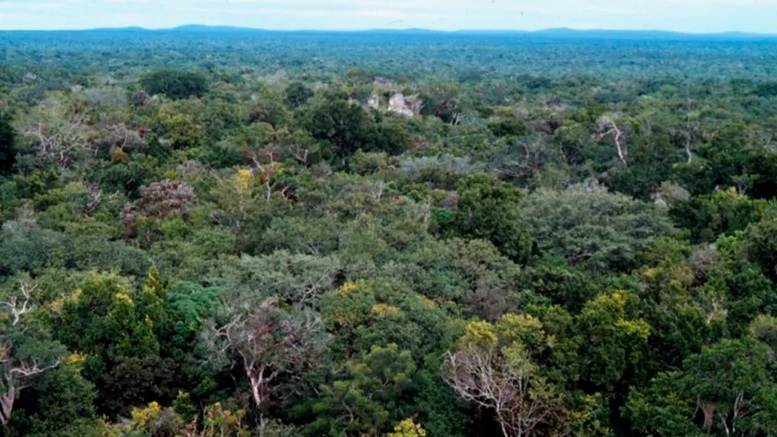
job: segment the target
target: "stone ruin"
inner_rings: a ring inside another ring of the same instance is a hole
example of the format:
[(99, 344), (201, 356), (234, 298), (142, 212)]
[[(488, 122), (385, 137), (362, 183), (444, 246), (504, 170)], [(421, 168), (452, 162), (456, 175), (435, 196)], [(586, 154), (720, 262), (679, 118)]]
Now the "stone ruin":
[(423, 103), (421, 99), (417, 95), (405, 96), (401, 93), (394, 93), (390, 95), (387, 107), (382, 102), (381, 97), (377, 92), (373, 92), (367, 100), (366, 105), (368, 108), (380, 111), (390, 112), (409, 117), (420, 116)]
[(369, 108), (379, 110), (380, 108), (380, 98), (378, 94), (374, 93), (373, 92), (367, 101), (367, 105)]
[(396, 93), (391, 96), (389, 100), (388, 111), (391, 112), (410, 117), (421, 115), (420, 114), (423, 104), (422, 100), (416, 95), (406, 97), (400, 93)]

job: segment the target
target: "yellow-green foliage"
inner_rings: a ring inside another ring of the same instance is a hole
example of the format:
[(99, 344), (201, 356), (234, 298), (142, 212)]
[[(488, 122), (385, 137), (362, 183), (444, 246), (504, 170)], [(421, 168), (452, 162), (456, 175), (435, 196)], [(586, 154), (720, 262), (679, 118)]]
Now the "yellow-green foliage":
[(502, 344), (509, 344), (515, 342), (519, 342), (527, 346), (534, 347), (541, 347), (545, 342), (545, 334), (541, 321), (537, 318), (531, 315), (523, 314), (519, 315), (513, 314), (507, 314), (502, 316), (496, 325), (496, 332), (499, 339)]
[(198, 434), (190, 434), (195, 437), (247, 437), (251, 435), (249, 431), (242, 423), (245, 415), (245, 411), (241, 409), (233, 411), (227, 408), (225, 409), (221, 403), (217, 402), (206, 409), (204, 415), (203, 430)]
[(494, 327), (491, 323), (484, 321), (472, 321), (465, 328), (465, 332), (460, 341), (461, 345), (464, 347), (492, 347), (497, 345), (498, 341), (497, 335)]
[(387, 437), (426, 437), (427, 434), (425, 429), (419, 424), (416, 424), (413, 419), (406, 419), (398, 423), (394, 428), (394, 432), (387, 434)]

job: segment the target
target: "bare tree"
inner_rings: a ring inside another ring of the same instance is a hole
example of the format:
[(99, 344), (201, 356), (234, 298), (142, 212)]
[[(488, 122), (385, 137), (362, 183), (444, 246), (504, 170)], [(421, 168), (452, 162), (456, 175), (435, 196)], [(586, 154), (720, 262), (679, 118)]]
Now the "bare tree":
[(502, 174), (507, 177), (518, 179), (528, 179), (532, 177), (539, 171), (542, 166), (543, 156), (545, 153), (546, 145), (542, 139), (536, 139), (531, 141), (522, 141), (517, 144), (519, 151), (519, 156), (514, 159), (506, 161), (498, 171)]
[(626, 133), (617, 123), (619, 117), (615, 116), (602, 115), (597, 121), (597, 133), (596, 140), (600, 141), (605, 138), (612, 137), (616, 147), (616, 151), (619, 159), (623, 164), (627, 164), (628, 154)]
[(89, 194), (89, 199), (86, 206), (85, 211), (88, 216), (92, 216), (92, 215), (100, 205), (102, 201), (102, 190), (98, 184), (94, 184), (87, 187)]
[(21, 296), (15, 295), (11, 296), (7, 300), (0, 302), (0, 306), (4, 306), (10, 310), (12, 318), (12, 325), (15, 326), (19, 323), (21, 316), (31, 311), (32, 308), (31, 303), (31, 293), (37, 289), (37, 284), (33, 285), (23, 280), (20, 282), (20, 289), (19, 289)]
[[(34, 309), (31, 299), (31, 295), (37, 287), (23, 280), (20, 285), (18, 294), (10, 297), (0, 303), (0, 308), (7, 309), (11, 325), (10, 329), (0, 326), (0, 378), (0, 425), (4, 426), (8, 423), (12, 416), (15, 401), (22, 389), (26, 388), (33, 377), (54, 368), (60, 364), (60, 359), (44, 354), (39, 357), (27, 356), (29, 354), (17, 354), (19, 347), (19, 339), (20, 329), (19, 324), (23, 317)], [(0, 322), (3, 318), (0, 312)]]
[(37, 142), (38, 151), (38, 155), (41, 159), (58, 161), (62, 167), (67, 167), (71, 162), (76, 152), (81, 151), (89, 147), (81, 129), (85, 119), (80, 117), (71, 120), (58, 126), (52, 126), (39, 122), (32, 128), (26, 131), (25, 135), (31, 138)]
[(675, 142), (682, 145), (687, 158), (686, 163), (689, 164), (693, 162), (694, 156), (692, 147), (694, 143), (703, 137), (703, 131), (698, 122), (691, 120), (690, 116), (688, 116), (684, 128), (672, 128), (669, 132)]
[(302, 146), (294, 144), (289, 147), (289, 150), (294, 158), (301, 164), (306, 166), (308, 165), (309, 157), (311, 153), (311, 148)]
[(693, 154), (691, 150), (691, 143), (692, 137), (690, 131), (686, 131), (684, 137), (684, 146), (687, 157), (687, 162), (688, 164), (692, 163), (693, 158)]
[(185, 216), (191, 208), (198, 203), (198, 199), (192, 187), (185, 182), (176, 180), (165, 180), (150, 184), (150, 185), (141, 189), (141, 195), (137, 202), (137, 206), (144, 215), (160, 218), (164, 218), (174, 214), (180, 214)]
[(61, 363), (60, 359), (49, 365), (44, 365), (35, 360), (14, 360), (11, 356), (11, 348), (8, 346), (3, 346), (0, 350), (0, 369), (2, 369), (2, 381), (0, 381), (0, 424), (6, 425), (12, 415), (14, 403), (19, 391), (28, 386), (27, 381), (34, 376), (45, 372), (56, 367)]
[(276, 186), (274, 176), (283, 168), (278, 160), (280, 157), (271, 152), (268, 160), (263, 159), (258, 155), (256, 154), (251, 158), (254, 163), (253, 174), (257, 176), (257, 180), (264, 186), (266, 194), (265, 196), (266, 200), (270, 200), (275, 191), (279, 192), (286, 199), (286, 193), (290, 187), (284, 185)]
[(504, 437), (523, 437), (535, 435), (540, 427), (550, 425), (554, 420), (558, 410), (551, 398), (547, 384), (537, 373), (537, 367), (529, 358), (521, 345), (515, 344), (500, 351), (496, 345), (487, 347), (468, 346), (454, 353), (448, 352), (445, 357), (444, 376), (447, 382), (460, 397), (483, 410), (492, 411)]
[(269, 298), (248, 311), (235, 313), (229, 322), (217, 330), (217, 335), (222, 341), (221, 350), (229, 355), (233, 364), (242, 367), (250, 385), (251, 397), (258, 413), (259, 421), (259, 435), (263, 436), (267, 422), (266, 411), (274, 397), (279, 395), (275, 388), (283, 382), (291, 382), (296, 386), (303, 374), (321, 365), (324, 348), (326, 343), (320, 319), (310, 312), (291, 312), (280, 309), (276, 298)]
[(107, 130), (103, 136), (98, 141), (99, 146), (107, 149), (116, 148), (125, 152), (129, 152), (141, 150), (145, 147), (145, 141), (144, 137), (145, 129), (132, 129), (128, 127), (123, 123), (117, 123), (108, 126)]
[(92, 151), (89, 142), (88, 133), (90, 120), (86, 111), (76, 105), (66, 96), (62, 94), (56, 94), (50, 96), (39, 105), (33, 108), (21, 124), (20, 130), (32, 143), (37, 149), (39, 159), (59, 162), (61, 167), (68, 167), (73, 161), (90, 155)]

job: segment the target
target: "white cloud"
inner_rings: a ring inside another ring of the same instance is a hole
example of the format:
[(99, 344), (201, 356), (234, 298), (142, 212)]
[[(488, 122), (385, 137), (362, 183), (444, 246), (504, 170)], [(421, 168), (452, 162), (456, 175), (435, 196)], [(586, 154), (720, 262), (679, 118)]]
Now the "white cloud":
[(776, 32), (777, 0), (496, 0), (59, 0), (0, 0), (0, 29), (24, 29), (79, 28), (138, 25), (148, 27), (166, 27), (195, 23), (233, 25), (279, 29), (360, 29), (382, 27), (422, 27), (444, 29), (535, 29), (561, 26), (581, 28), (644, 29), (664, 29), (700, 32), (735, 30), (759, 32)]

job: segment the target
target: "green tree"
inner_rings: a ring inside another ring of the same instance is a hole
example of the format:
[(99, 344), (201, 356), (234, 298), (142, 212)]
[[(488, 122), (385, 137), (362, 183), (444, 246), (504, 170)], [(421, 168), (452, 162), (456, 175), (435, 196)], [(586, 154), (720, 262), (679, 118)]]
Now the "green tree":
[(15, 155), (16, 153), (15, 146), (16, 136), (15, 131), (12, 126), (10, 116), (0, 112), (0, 174), (6, 174), (11, 172), (16, 159)]
[(399, 350), (396, 344), (390, 344), (385, 347), (375, 346), (359, 359), (350, 361), (345, 364), (345, 377), (320, 387), (322, 398), (314, 403), (313, 410), (318, 413), (318, 418), (310, 427), (312, 432), (323, 433), (335, 436), (341, 433), (350, 434), (370, 434), (375, 435), (385, 432), (406, 413), (405, 408), (416, 368), (410, 352)]
[(491, 242), (483, 240), (463, 240), (456, 237), (440, 241), (430, 240), (416, 246), (415, 250), (403, 253), (403, 264), (391, 265), (387, 274), (395, 280), (401, 280), (407, 288), (412, 289), (430, 299), (455, 302), (466, 317), (474, 316), (494, 322), (503, 314), (529, 304), (538, 299), (532, 292), (516, 288), (515, 284), (522, 284), (520, 267), (497, 250)]
[(702, 431), (708, 432), (715, 430), (719, 433), (728, 435), (733, 431), (756, 433), (769, 431), (776, 421), (774, 406), (775, 383), (770, 368), (770, 350), (766, 345), (747, 339), (742, 340), (724, 340), (703, 350), (700, 354), (689, 357), (685, 364), (686, 374), (688, 378), (688, 398), (697, 400), (698, 411), (696, 418), (700, 419)]
[(763, 216), (760, 220), (749, 225), (743, 236), (744, 244), (744, 252), (749, 260), (759, 265), (766, 276), (773, 281), (777, 280), (777, 244), (777, 208), (771, 207), (765, 211)]
[(30, 389), (34, 391), (33, 402), (27, 402), (22, 401), (21, 407), (27, 415), (18, 428), (22, 428), (21, 435), (40, 437), (77, 437), (87, 435), (96, 435), (99, 422), (94, 405), (96, 398), (95, 386), (80, 375), (81, 356), (72, 355), (64, 359), (63, 364), (51, 371), (44, 374), (39, 383)]
[(672, 235), (673, 229), (667, 217), (655, 207), (619, 194), (610, 194), (596, 186), (576, 186), (563, 191), (538, 190), (527, 197), (522, 204), (521, 215), (530, 225), (538, 254), (564, 257), (569, 265), (578, 265), (593, 271), (626, 271), (635, 267), (636, 255), (655, 238)]
[(718, 190), (709, 195), (697, 196), (687, 201), (678, 203), (672, 206), (669, 213), (677, 225), (690, 230), (695, 241), (713, 241), (723, 234), (733, 234), (739, 231), (744, 231), (750, 223), (759, 222), (767, 205), (766, 201), (749, 198), (745, 195), (739, 194), (733, 187), (726, 190)]
[(240, 300), (249, 305), (258, 299), (267, 298), (277, 298), (286, 305), (301, 307), (317, 308), (322, 295), (333, 289), (335, 278), (341, 268), (341, 262), (335, 257), (325, 257), (291, 253), (284, 251), (276, 251), (269, 255), (258, 257), (244, 256), (233, 266), (228, 266), (224, 276), (223, 285), (230, 297), (236, 302)]
[(773, 285), (757, 266), (746, 262), (734, 262), (729, 265), (721, 265), (710, 272), (707, 281), (700, 291), (704, 295), (710, 296), (715, 300), (720, 301), (725, 309), (726, 324), (731, 334), (735, 336), (740, 336), (746, 331), (747, 327), (756, 315), (777, 309)]
[(345, 100), (329, 100), (316, 104), (305, 116), (302, 123), (314, 138), (328, 142), (331, 148), (331, 154), (340, 165), (344, 165), (347, 158), (364, 146), (364, 133), (369, 122), (368, 118), (361, 107)]
[(139, 313), (144, 314), (147, 319), (155, 326), (164, 325), (167, 321), (164, 306), (167, 299), (166, 291), (159, 271), (153, 263), (147, 273), (145, 281), (141, 289), (138, 307)]
[(775, 381), (770, 370), (770, 349), (764, 344), (749, 338), (740, 339), (726, 339), (705, 348), (698, 354), (690, 356), (685, 360), (682, 371), (659, 374), (647, 389), (631, 393), (624, 412), (632, 419), (632, 426), (635, 431), (662, 436), (687, 435), (691, 436), (712, 435), (726, 436), (767, 435), (775, 424)]
[(286, 86), (286, 103), (291, 109), (295, 109), (307, 102), (314, 94), (314, 92), (302, 82), (292, 82)]
[(125, 411), (136, 402), (149, 402), (148, 397), (161, 395), (154, 387), (164, 380), (170, 378), (171, 366), (161, 361), (158, 355), (159, 343), (154, 334), (153, 320), (139, 312), (137, 302), (140, 296), (128, 286), (124, 279), (114, 275), (92, 275), (84, 282), (83, 286), (64, 300), (59, 318), (55, 323), (57, 337), (72, 350), (87, 356), (83, 376), (94, 383), (99, 393), (99, 403), (104, 413), (115, 414)]
[(523, 196), (523, 191), (483, 174), (467, 177), (461, 181), (457, 190), (458, 196), (457, 205), (451, 227), (451, 233), (466, 238), (477, 238), (491, 241), (506, 256), (517, 262), (525, 260), (531, 249), (529, 224), (519, 213)]
[(648, 339), (651, 333), (651, 327), (646, 321), (638, 317), (639, 311), (639, 298), (633, 294), (621, 290), (612, 293), (602, 294), (587, 303), (578, 317), (576, 329), (585, 340), (581, 345), (580, 358), (585, 363), (582, 367), (585, 379), (606, 390), (613, 391), (628, 385), (628, 381), (632, 381), (642, 376), (640, 372), (646, 352)]
[(700, 437), (705, 434), (689, 419), (693, 417), (696, 408), (692, 401), (686, 398), (682, 388), (685, 383), (683, 376), (680, 372), (658, 374), (647, 388), (640, 390), (634, 389), (630, 392), (628, 401), (624, 409), (624, 415), (630, 419), (633, 432), (643, 435)]
[(348, 159), (358, 150), (384, 152), (393, 155), (401, 153), (410, 147), (410, 138), (399, 124), (377, 119), (371, 119), (362, 107), (347, 100), (335, 98), (315, 103), (301, 120), (303, 125), (315, 139), (327, 142), (331, 149), (331, 155), (337, 165), (341, 167), (346, 165)]

